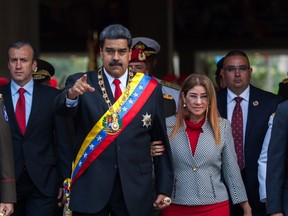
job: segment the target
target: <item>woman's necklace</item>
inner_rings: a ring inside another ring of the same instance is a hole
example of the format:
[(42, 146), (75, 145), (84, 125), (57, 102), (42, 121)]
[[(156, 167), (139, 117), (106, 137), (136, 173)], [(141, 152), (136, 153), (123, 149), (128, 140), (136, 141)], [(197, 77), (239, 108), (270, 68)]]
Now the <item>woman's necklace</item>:
[(102, 92), (102, 95), (106, 103), (111, 114), (104, 117), (103, 124), (105, 128), (103, 129), (109, 134), (115, 134), (121, 129), (122, 123), (122, 122), (119, 116), (122, 107), (129, 95), (130, 85), (131, 81), (133, 77), (133, 73), (130, 69), (129, 71), (128, 78), (128, 82), (127, 86), (122, 94), (122, 99), (121, 99), (119, 108), (115, 111), (111, 102), (111, 101), (108, 96), (104, 83), (104, 81), (102, 73), (102, 66), (98, 71), (98, 83)]

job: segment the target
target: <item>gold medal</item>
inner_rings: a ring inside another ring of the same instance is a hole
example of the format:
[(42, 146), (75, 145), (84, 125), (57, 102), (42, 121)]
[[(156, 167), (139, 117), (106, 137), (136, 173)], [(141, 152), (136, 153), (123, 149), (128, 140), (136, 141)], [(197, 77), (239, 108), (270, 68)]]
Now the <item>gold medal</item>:
[(107, 115), (107, 116), (103, 118), (103, 120), (102, 124), (106, 133), (112, 135), (118, 133), (122, 126), (122, 121), (118, 115), (114, 113), (115, 114), (109, 115)]
[(117, 133), (121, 130), (122, 124), (122, 120), (119, 115), (121, 112), (121, 108), (123, 104), (124, 104), (128, 97), (130, 88), (130, 83), (133, 77), (133, 72), (129, 71), (128, 84), (124, 92), (126, 94), (122, 95), (122, 99), (120, 102), (120, 107), (116, 110), (114, 110), (112, 103), (111, 105), (111, 101), (109, 98), (105, 87), (103, 78), (102, 73), (102, 69), (101, 67), (98, 71), (98, 83), (102, 92), (102, 95), (106, 103), (111, 114), (104, 117), (103, 119), (102, 126), (104, 127), (104, 131), (108, 134), (113, 135)]
[(112, 130), (114, 131), (118, 131), (119, 130), (119, 126), (118, 122), (113, 122), (111, 126)]

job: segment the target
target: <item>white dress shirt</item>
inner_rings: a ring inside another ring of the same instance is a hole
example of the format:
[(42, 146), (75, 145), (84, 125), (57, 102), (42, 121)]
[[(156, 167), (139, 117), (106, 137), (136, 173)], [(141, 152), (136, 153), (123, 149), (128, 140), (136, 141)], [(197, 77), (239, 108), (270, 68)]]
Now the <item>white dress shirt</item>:
[[(25, 97), (25, 106), (26, 114), (25, 112), (26, 122), (26, 127), (27, 125), (31, 111), (33, 95), (33, 90), (34, 82), (32, 78), (27, 84), (22, 87), (23, 88), (25, 89), (24, 95)], [(11, 94), (13, 103), (14, 111), (15, 112), (17, 102), (20, 95), (19, 95), (18, 91), (21, 87), (12, 80), (11, 81)]]
[(227, 89), (227, 117), (231, 124), (231, 121), (234, 108), (236, 104), (236, 102), (235, 97), (239, 96), (243, 98), (243, 99), (240, 104), (242, 109), (243, 119), (243, 149), (245, 145), (245, 139), (247, 120), (248, 112), (249, 100), (250, 90), (250, 86), (248, 86), (244, 92), (243, 91), (241, 95), (238, 95), (234, 94), (231, 90)]
[(266, 202), (266, 179), (267, 161), (267, 155), (268, 151), (269, 143), (271, 136), (272, 127), (273, 125), (274, 113), (270, 116), (268, 124), (268, 129), (266, 133), (262, 147), (262, 148), (259, 159), (258, 160), (258, 173), (259, 189), (260, 201), (262, 202)]

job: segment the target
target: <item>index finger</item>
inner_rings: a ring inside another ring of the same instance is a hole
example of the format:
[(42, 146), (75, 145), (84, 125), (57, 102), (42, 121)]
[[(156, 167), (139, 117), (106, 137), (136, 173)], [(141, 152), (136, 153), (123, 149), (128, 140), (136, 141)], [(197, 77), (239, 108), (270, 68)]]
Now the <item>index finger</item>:
[(87, 81), (87, 74), (84, 74), (80, 79), (81, 81), (86, 83)]

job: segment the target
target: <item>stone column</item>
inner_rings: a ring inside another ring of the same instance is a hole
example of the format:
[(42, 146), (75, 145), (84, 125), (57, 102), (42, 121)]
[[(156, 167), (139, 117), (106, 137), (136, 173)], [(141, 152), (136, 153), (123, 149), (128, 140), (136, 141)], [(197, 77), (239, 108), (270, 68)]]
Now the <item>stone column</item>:
[(7, 68), (7, 46), (11, 43), (18, 41), (27, 41), (31, 43), (35, 48), (37, 52), (39, 49), (39, 27), (38, 12), (39, 8), (38, 4), (38, 0), (11, 0), (7, 1), (0, 1), (0, 61), (0, 76), (10, 77), (9, 72)]
[(173, 46), (174, 42), (173, 33), (172, 0), (148, 0), (142, 1), (140, 5), (139, 2), (132, 0), (128, 0), (129, 4), (129, 24), (131, 33), (133, 37), (147, 37), (152, 38), (159, 42), (161, 49), (158, 58), (158, 63), (156, 68), (156, 72), (155, 76), (161, 78), (166, 74), (170, 74), (173, 73), (173, 60), (172, 62), (174, 48)]

